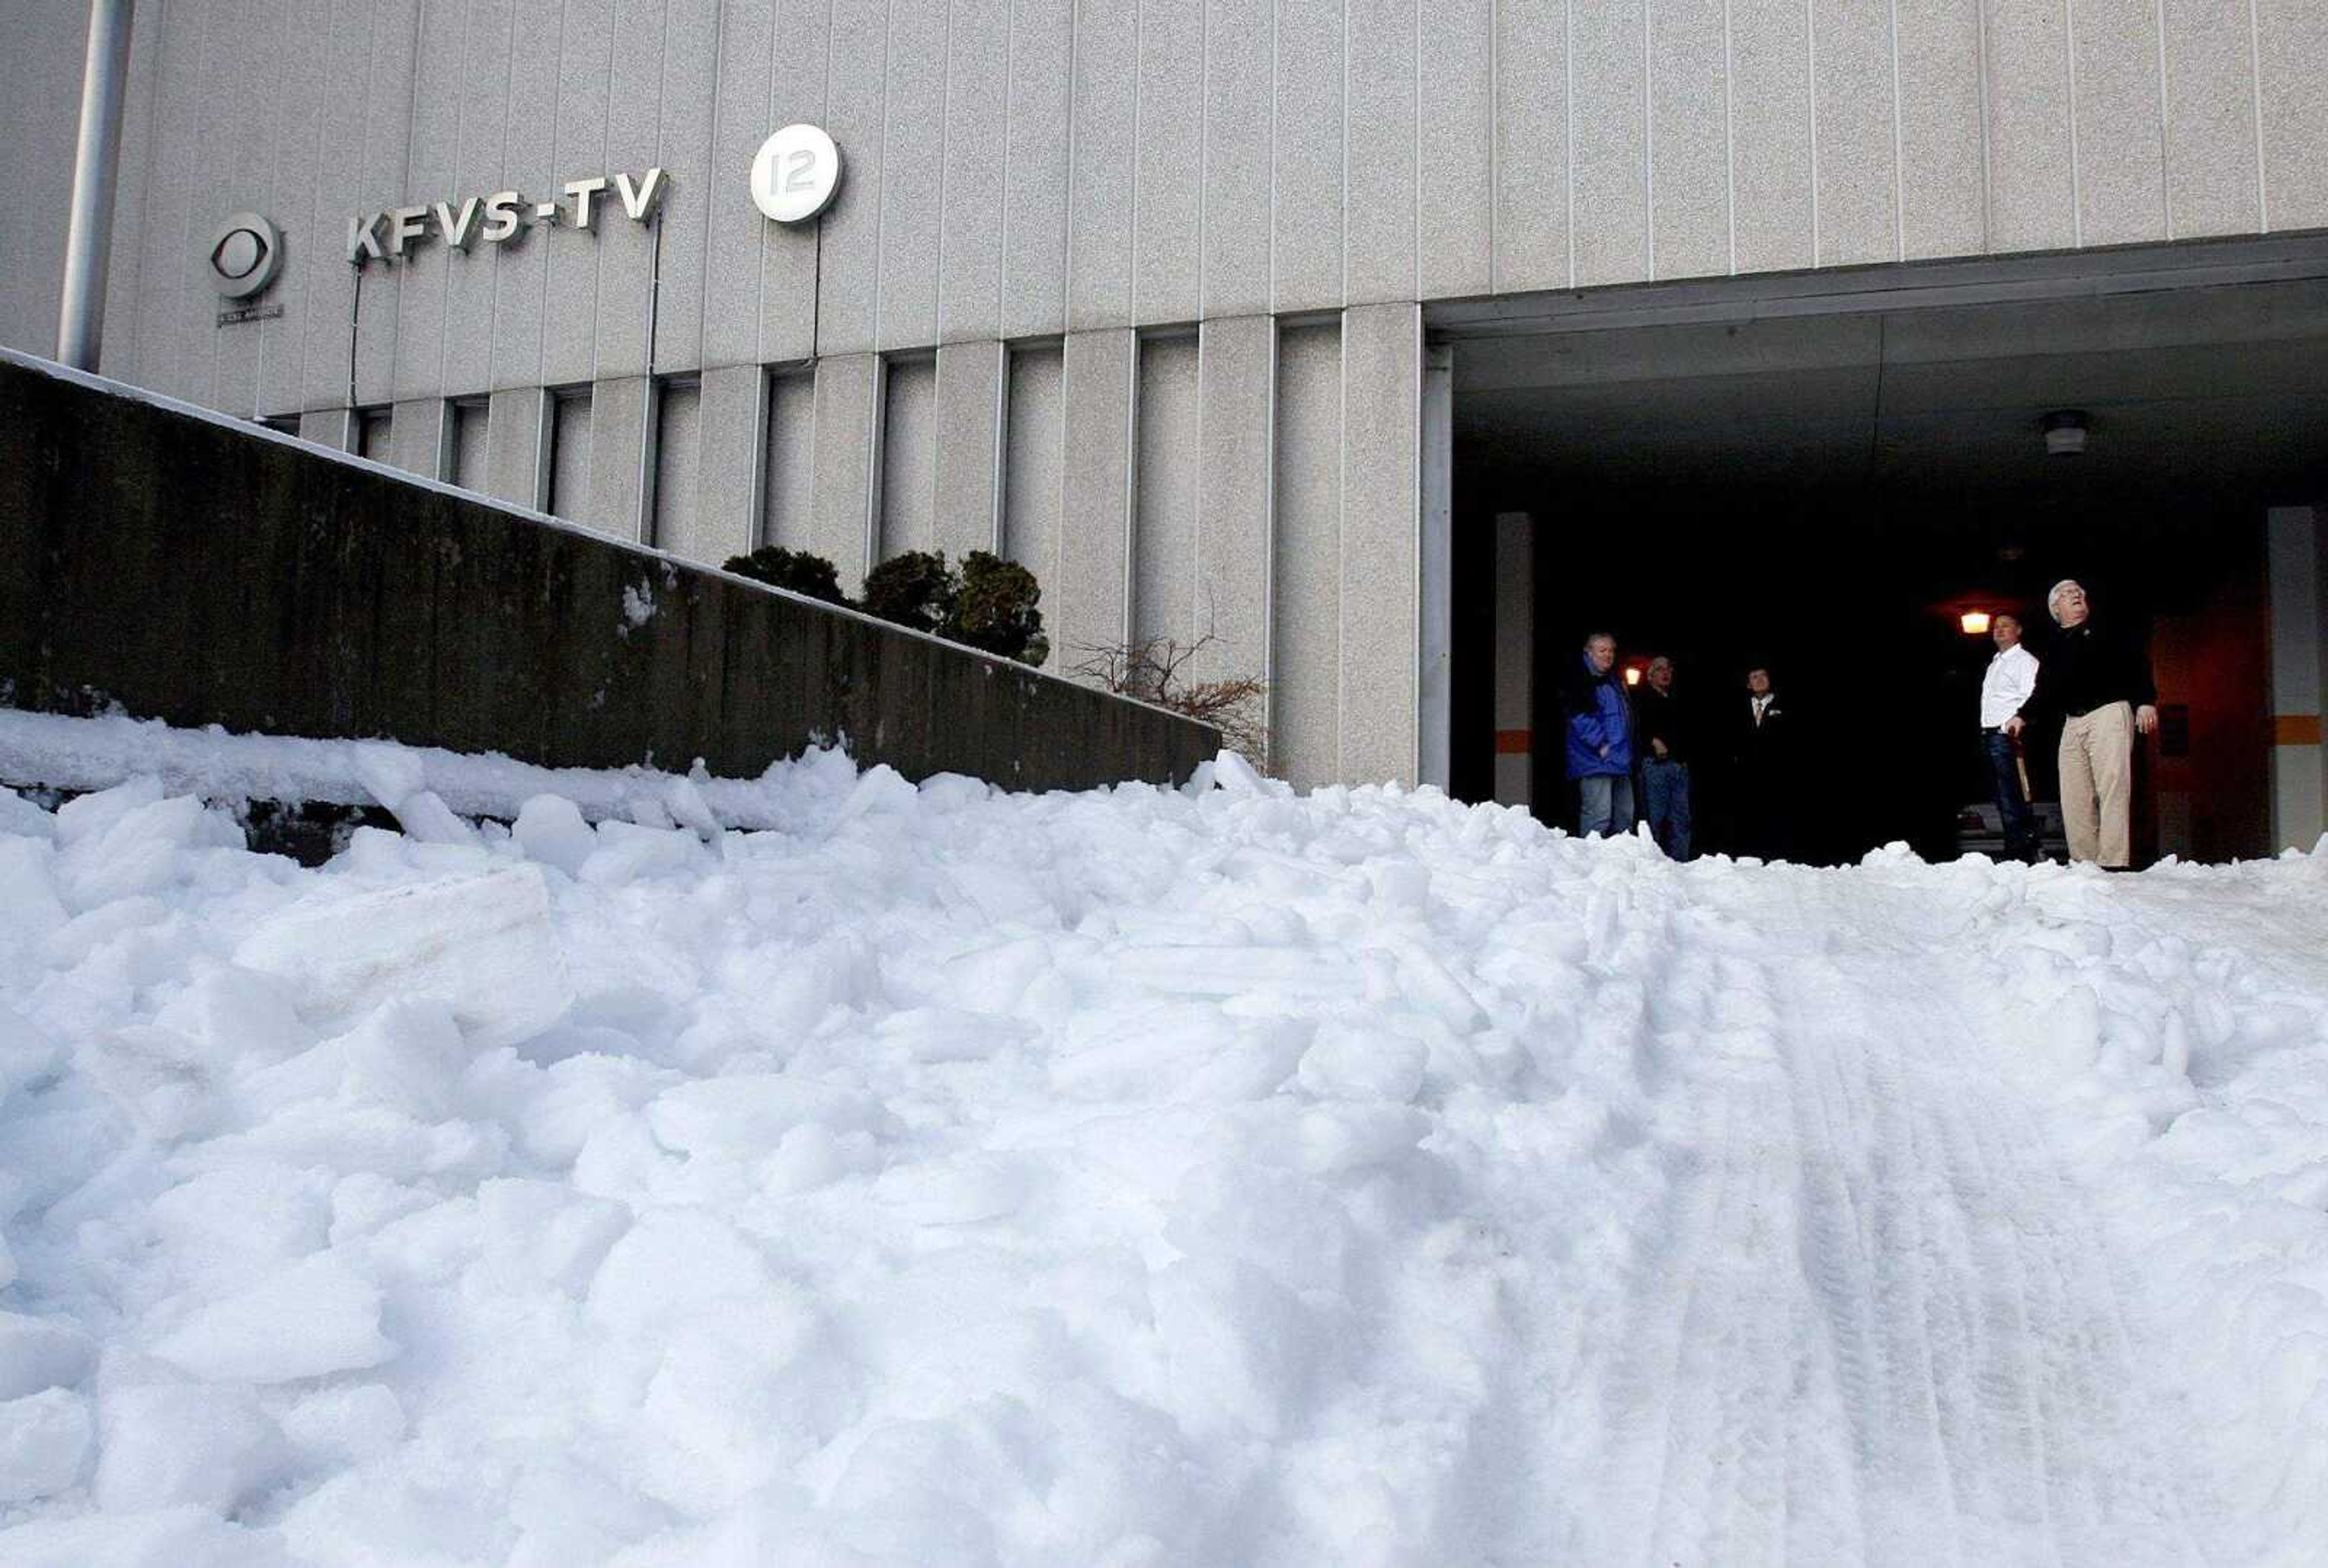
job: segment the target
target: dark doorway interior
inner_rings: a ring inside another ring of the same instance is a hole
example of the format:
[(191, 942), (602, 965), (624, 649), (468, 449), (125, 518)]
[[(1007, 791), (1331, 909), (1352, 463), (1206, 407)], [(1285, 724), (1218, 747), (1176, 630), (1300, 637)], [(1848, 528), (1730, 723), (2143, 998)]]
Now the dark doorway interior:
[[(2098, 612), (2151, 626), (2163, 706), (2172, 722), (2148, 749), (2136, 818), (2154, 856), (2163, 805), (2170, 846), (2205, 859), (2259, 852), (2267, 831), (2259, 510), (2226, 517), (2091, 513), (2025, 501), (1927, 511), (1908, 495), (1835, 496), (1639, 488), (1570, 494), (1538, 514), (1560, 543), (1539, 574), (1537, 735), (1556, 737), (1563, 720), (1552, 696), (1587, 630), (1612, 629), (1629, 666), (1662, 653), (1676, 662), (1676, 690), (1697, 724), (1700, 844), (1714, 850), (1741, 847), (1729, 763), (1743, 722), (1746, 669), (1766, 663), (1791, 721), (1789, 829), (1798, 859), (1845, 862), (1895, 840), (1934, 859), (1957, 852), (1960, 811), (1988, 793), (1976, 733), (1979, 686), (1994, 644), (1961, 629), (1966, 610), (2016, 613), (2041, 658), (2051, 628), (2043, 600), (2051, 583), (2074, 575), (2094, 594)], [(2040, 799), (2056, 799), (2051, 735), (2026, 747), (2031, 783)]]
[[(1491, 793), (1495, 733), (1481, 715), (1501, 630), (1492, 625), (1495, 517), (1522, 512), (1535, 520), (1535, 809), (1549, 821), (1567, 817), (1556, 689), (1588, 630), (1612, 630), (1629, 662), (1667, 653), (1706, 722), (1702, 844), (1730, 843), (1719, 767), (1750, 662), (1768, 662), (1798, 731), (1790, 779), (1798, 858), (1833, 864), (1896, 840), (1931, 858), (1957, 853), (1960, 810), (1989, 794), (1977, 740), (1977, 691), (1992, 645), (1958, 627), (1964, 610), (2017, 611), (2042, 657), (2051, 584), (2076, 576), (2106, 614), (2148, 626), (2164, 722), (2140, 758), (2135, 850), (2215, 860), (2264, 852), (2268, 843), (2267, 615), (2261, 548), (2266, 509), (2328, 494), (2328, 250), (2313, 275), (2176, 286), (2152, 274), (2065, 283), (2055, 261), (1991, 264), (1960, 293), (1946, 268), (1877, 268), (1833, 286), (1875, 289), (1886, 304), (1804, 305), (1798, 278), (1546, 297), (1540, 329), (1509, 302), (1443, 314), (1436, 328), (1453, 345), (1457, 747), (1451, 772), (1460, 793)], [(2048, 451), (2047, 415), (2080, 412), (2090, 439), (2079, 455)], [(2055, 793), (2051, 737), (2041, 737), (2027, 758), (2039, 797)], [(2092, 266), (2156, 268), (2161, 258), (2127, 255)]]

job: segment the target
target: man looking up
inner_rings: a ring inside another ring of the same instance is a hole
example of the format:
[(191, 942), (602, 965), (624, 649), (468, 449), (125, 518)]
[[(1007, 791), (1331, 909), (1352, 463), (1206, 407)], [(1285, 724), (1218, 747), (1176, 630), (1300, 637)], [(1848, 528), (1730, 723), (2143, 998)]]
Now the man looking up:
[(1629, 707), (1620, 681), (1615, 678), (1616, 645), (1611, 634), (1596, 631), (1585, 640), (1581, 657), (1562, 684), (1566, 726), (1566, 773), (1578, 784), (1580, 798), (1578, 836), (1588, 837), (1630, 831), (1634, 816), (1631, 780), (1633, 758)]
[(2015, 737), (2004, 727), (2020, 713), (2033, 693), (2040, 666), (2035, 657), (2022, 644), (2022, 628), (2016, 615), (2002, 612), (1993, 618), (1991, 636), (1996, 649), (1983, 678), (1979, 714), (1982, 740), (2003, 824), (2005, 858), (2033, 861), (2039, 851), (2039, 838), (2017, 759)]
[(1669, 857), (1679, 862), (1690, 859), (1692, 851), (1690, 746), (1686, 739), (1679, 701), (1673, 696), (1674, 667), (1670, 659), (1660, 654), (1647, 668), (1643, 687), (1635, 702), (1642, 753), (1641, 761), (1643, 811), (1653, 835)]
[(2005, 734), (2018, 737), (2031, 708), (2063, 718), (2059, 756), (2062, 810), (2071, 858), (2118, 870), (2130, 867), (2130, 812), (2133, 781), (2132, 749), (2135, 734), (2149, 735), (2156, 727), (2155, 690), (2145, 649), (2134, 635), (2093, 621), (2088, 595), (2075, 579), (2063, 579), (2048, 595), (2048, 608), (2062, 632), (2041, 666), (2032, 697), (2023, 711), (2004, 722)]

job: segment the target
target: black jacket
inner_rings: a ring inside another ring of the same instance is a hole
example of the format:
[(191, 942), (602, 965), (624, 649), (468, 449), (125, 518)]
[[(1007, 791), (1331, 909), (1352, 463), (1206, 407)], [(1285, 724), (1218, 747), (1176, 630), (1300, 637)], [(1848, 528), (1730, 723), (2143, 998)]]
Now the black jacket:
[(2074, 627), (2060, 630), (2041, 656), (2035, 690), (2024, 711), (2034, 710), (2056, 720), (2079, 716), (2119, 700), (2135, 706), (2155, 705), (2156, 694), (2146, 647), (2136, 634), (2121, 631), (2115, 624), (2089, 618)]
[(1638, 758), (1644, 763), (1660, 759), (1652, 741), (1662, 741), (1666, 749), (1664, 760), (1685, 762), (1690, 760), (1693, 749), (1689, 727), (1680, 700), (1645, 681), (1633, 695)]

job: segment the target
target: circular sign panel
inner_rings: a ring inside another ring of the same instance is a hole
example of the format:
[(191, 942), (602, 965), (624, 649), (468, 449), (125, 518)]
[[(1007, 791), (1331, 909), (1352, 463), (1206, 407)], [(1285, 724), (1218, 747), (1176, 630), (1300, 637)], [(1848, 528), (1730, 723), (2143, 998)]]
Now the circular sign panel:
[(216, 233), (208, 253), (208, 263), (220, 293), (227, 298), (247, 298), (268, 287), (280, 268), (283, 247), (280, 230), (261, 214), (246, 211), (231, 215)]
[(756, 155), (751, 171), (751, 191), (756, 204), (769, 220), (786, 224), (803, 223), (816, 218), (829, 206), (837, 192), (841, 175), (841, 158), (832, 139), (821, 128), (804, 123), (784, 127), (766, 139)]

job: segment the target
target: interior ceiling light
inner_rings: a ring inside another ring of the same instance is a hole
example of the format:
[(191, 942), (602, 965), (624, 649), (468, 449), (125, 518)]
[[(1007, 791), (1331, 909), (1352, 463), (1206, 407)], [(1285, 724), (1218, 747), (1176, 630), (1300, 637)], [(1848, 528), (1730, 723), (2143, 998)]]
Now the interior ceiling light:
[(2083, 410), (2063, 409), (2046, 413), (2040, 421), (2047, 453), (2052, 456), (2082, 455), (2087, 448), (2088, 430), (2088, 417)]
[(1625, 671), (1625, 681), (1629, 686), (1638, 686), (1643, 678), (1643, 669), (1638, 666), (1629, 666)]
[(1965, 634), (1976, 635), (1987, 634), (1991, 630), (1992, 618), (1990, 613), (1985, 610), (1968, 610), (1962, 613), (1959, 617), (1960, 627)]

